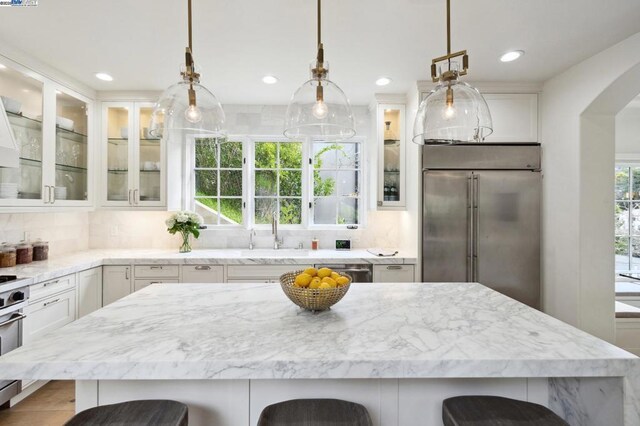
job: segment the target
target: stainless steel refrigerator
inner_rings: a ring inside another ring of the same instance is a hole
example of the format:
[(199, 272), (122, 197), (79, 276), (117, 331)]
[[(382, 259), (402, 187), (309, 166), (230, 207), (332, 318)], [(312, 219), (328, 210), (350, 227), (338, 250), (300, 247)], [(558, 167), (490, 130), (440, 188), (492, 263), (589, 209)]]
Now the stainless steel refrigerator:
[(423, 146), (422, 205), (422, 278), (424, 282), (478, 282), (535, 308), (540, 308), (540, 249), (541, 157), (540, 144), (460, 144), (460, 145)]

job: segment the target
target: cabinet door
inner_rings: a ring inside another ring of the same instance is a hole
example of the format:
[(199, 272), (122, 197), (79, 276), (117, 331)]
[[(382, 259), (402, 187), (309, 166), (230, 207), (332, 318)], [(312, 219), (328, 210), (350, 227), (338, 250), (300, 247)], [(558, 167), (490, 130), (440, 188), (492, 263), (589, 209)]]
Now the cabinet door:
[(76, 316), (76, 290), (70, 290), (41, 300), (32, 304), (30, 303), (24, 310), (26, 317), (24, 321), (23, 342), (28, 343), (75, 320)]
[(52, 204), (71, 206), (89, 204), (89, 191), (92, 176), (91, 145), (93, 141), (90, 116), (91, 112), (91, 102), (87, 99), (60, 87), (55, 90), (56, 98), (55, 154), (45, 160), (55, 165), (45, 170), (53, 170), (53, 176), (48, 175), (45, 181), (53, 183), (53, 191)]
[(137, 291), (142, 289), (150, 285), (155, 284), (173, 284), (178, 283), (180, 282), (176, 279), (150, 279), (144, 280), (136, 279), (134, 283), (134, 291)]
[(81, 317), (90, 313), (102, 307), (102, 268), (100, 267), (78, 273), (78, 317)]
[(121, 298), (126, 296), (132, 292), (131, 271), (131, 266), (103, 266), (103, 307)]
[[(39, 76), (16, 64), (11, 64), (3, 59), (6, 68), (0, 71), (0, 94), (2, 103), (19, 152), (19, 168), (0, 168), (0, 206), (41, 206), (48, 203), (49, 187), (44, 188), (43, 175), (43, 148), (54, 141), (44, 141), (45, 136), (51, 138), (50, 132), (43, 132), (43, 119), (47, 119), (50, 130), (54, 124), (55, 118), (52, 113), (51, 109), (44, 108), (45, 102), (45, 85)], [(53, 91), (49, 90), (48, 100), (52, 104), (52, 97)]]
[(414, 272), (415, 268), (413, 265), (373, 265), (373, 282), (378, 283), (380, 282), (385, 283), (394, 282), (392, 283), (409, 282), (414, 282), (415, 280)]
[(186, 283), (224, 283), (224, 267), (220, 265), (184, 265), (182, 268), (182, 278), (181, 282)]
[(133, 125), (134, 112), (132, 103), (110, 103), (103, 103), (102, 133), (103, 145), (103, 204), (111, 206), (126, 206), (133, 207), (133, 177), (131, 168), (134, 156)]
[(483, 95), (491, 113), (493, 124), (493, 133), (485, 139), (488, 142), (538, 142), (538, 111), (537, 94), (494, 94), (488, 93)]
[(377, 204), (379, 209), (404, 209), (406, 205), (405, 171), (405, 158), (406, 142), (404, 125), (405, 119), (405, 106), (400, 104), (380, 104), (378, 108), (377, 122), (378, 144), (378, 199)]
[(134, 136), (136, 143), (136, 148), (134, 158), (134, 165), (135, 170), (133, 192), (133, 201), (135, 206), (165, 206), (165, 199), (164, 156), (164, 145), (161, 139), (152, 137), (149, 133), (148, 128), (153, 110), (153, 103), (135, 103)]

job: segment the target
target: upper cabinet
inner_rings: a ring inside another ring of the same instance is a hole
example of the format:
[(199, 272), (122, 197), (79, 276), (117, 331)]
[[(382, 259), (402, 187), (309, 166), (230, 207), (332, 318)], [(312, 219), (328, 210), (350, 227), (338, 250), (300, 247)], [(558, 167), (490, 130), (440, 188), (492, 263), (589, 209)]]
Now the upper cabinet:
[(492, 134), (486, 138), (486, 142), (511, 142), (515, 143), (538, 142), (538, 94), (508, 94), (482, 93), (487, 103), (492, 116), (494, 130)]
[(104, 206), (135, 208), (146, 207), (166, 207), (165, 192), (165, 148), (161, 139), (153, 138), (149, 133), (148, 127), (153, 109), (153, 103), (129, 102), (104, 102), (103, 107), (102, 129), (103, 139), (103, 191), (102, 202)]
[(51, 206), (90, 206), (92, 142), (91, 130), (91, 100), (18, 65), (4, 64), (0, 71), (0, 94), (19, 152), (19, 168), (0, 168), (0, 206), (8, 207)]
[(393, 103), (385, 102), (387, 94), (384, 98), (377, 96), (375, 124), (376, 128), (377, 158), (377, 209), (382, 210), (401, 210), (406, 208), (406, 188), (405, 184), (406, 176), (405, 154), (406, 150), (405, 111), (405, 103), (397, 100), (403, 100), (404, 96), (395, 98)]

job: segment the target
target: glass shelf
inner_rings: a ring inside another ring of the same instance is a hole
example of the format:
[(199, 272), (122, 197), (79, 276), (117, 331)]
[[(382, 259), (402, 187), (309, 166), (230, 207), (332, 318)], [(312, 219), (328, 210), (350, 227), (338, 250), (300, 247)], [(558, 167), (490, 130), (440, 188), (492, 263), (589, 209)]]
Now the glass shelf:
[(86, 173), (88, 168), (84, 167), (74, 166), (63, 164), (56, 163), (56, 170), (74, 172), (79, 172)]
[[(140, 145), (143, 146), (159, 146), (161, 139), (142, 139), (141, 137), (140, 141)], [(130, 139), (120, 138), (110, 138), (109, 137), (108, 142), (113, 145), (124, 145), (128, 143)]]
[(42, 131), (42, 121), (38, 120), (27, 117), (21, 114), (12, 113), (7, 111), (7, 115), (12, 125), (14, 125), (25, 128), (37, 130)]
[(77, 132), (72, 131), (56, 126), (56, 130), (57, 136), (67, 140), (71, 140), (72, 141), (86, 144), (88, 136)]
[[(108, 172), (111, 173), (126, 173), (129, 171), (127, 170), (121, 170), (113, 169), (109, 169)], [(162, 171), (160, 170), (139, 170), (140, 173), (159, 173)]]
[(39, 160), (21, 157), (19, 159), (22, 164), (25, 165), (35, 167), (41, 167), (43, 161)]
[(387, 174), (398, 174), (401, 172), (399, 171), (386, 171), (385, 169), (384, 173)]

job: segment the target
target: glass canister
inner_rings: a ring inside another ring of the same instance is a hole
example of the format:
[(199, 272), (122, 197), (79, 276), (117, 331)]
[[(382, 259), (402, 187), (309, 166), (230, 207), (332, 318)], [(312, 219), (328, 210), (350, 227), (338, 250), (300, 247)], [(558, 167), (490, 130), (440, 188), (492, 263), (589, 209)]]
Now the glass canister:
[(13, 245), (5, 244), (0, 247), (0, 267), (12, 267), (16, 266), (16, 262), (17, 258), (16, 253), (16, 249)]
[(16, 264), (22, 264), (31, 263), (33, 259), (33, 247), (30, 243), (25, 241), (21, 241), (20, 243), (16, 245)]
[(33, 261), (40, 261), (48, 259), (49, 247), (49, 243), (41, 240), (37, 240), (33, 245)]

